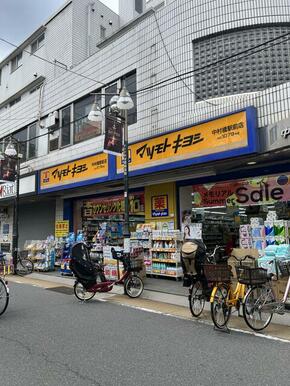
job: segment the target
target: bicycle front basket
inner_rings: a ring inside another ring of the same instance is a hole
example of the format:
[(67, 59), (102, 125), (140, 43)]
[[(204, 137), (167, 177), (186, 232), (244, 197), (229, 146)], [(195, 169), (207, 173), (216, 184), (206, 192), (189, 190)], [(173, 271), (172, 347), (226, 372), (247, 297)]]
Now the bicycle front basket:
[(279, 269), (280, 273), (280, 276), (283, 277), (289, 277), (290, 275), (290, 261), (279, 261), (277, 262), (278, 264)]
[(236, 270), (237, 276), (239, 283), (251, 286), (255, 285), (259, 285), (263, 284), (267, 282), (267, 270), (263, 268), (253, 268), (246, 266), (236, 266)]
[(231, 267), (227, 265), (223, 264), (205, 264), (203, 265), (204, 275), (205, 275), (208, 282), (230, 282), (232, 274), (231, 271)]

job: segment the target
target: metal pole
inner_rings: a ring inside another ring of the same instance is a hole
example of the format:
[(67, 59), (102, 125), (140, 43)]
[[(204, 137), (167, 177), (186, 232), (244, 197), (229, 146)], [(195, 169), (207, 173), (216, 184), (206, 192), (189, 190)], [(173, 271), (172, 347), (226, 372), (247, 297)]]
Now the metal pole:
[(129, 159), (128, 138), (128, 113), (126, 109), (124, 112), (125, 117), (124, 122), (124, 177), (124, 199), (125, 205), (124, 226), (123, 232), (124, 242), (124, 247), (128, 246), (127, 241), (124, 240), (126, 239), (130, 239), (129, 222)]
[(19, 187), (20, 175), (19, 177), (20, 169), (19, 147), (19, 145), (17, 142), (17, 158), (16, 179), (16, 196), (14, 201), (14, 205), (13, 226), (13, 237), (12, 244), (13, 258), (14, 274), (16, 275), (17, 262), (18, 252), (19, 228), (19, 223), (18, 225), (19, 219)]

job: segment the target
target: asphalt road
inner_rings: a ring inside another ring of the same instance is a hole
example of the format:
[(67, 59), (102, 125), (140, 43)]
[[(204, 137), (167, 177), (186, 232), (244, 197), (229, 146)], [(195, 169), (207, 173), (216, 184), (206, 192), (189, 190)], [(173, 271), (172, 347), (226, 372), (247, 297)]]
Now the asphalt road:
[(7, 312), (0, 318), (0, 385), (6, 386), (83, 386), (100, 385), (105, 386), (118, 385), (196, 385), (290, 385), (290, 344), (238, 333), (224, 334), (214, 331), (212, 327), (194, 322), (150, 313), (105, 302), (94, 301), (86, 304), (81, 304), (71, 295), (66, 295), (27, 285), (10, 284), (11, 298)]

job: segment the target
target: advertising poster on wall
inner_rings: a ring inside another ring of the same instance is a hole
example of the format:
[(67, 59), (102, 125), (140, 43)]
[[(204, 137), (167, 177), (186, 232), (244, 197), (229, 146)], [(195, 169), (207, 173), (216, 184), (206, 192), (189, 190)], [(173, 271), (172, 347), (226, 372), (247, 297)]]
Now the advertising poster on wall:
[(273, 204), (280, 201), (286, 201), (290, 200), (290, 175), (279, 175), (277, 176), (266, 176), (249, 179), (215, 183), (211, 184), (195, 185), (193, 187), (193, 203), (194, 207), (205, 207), (226, 206), (230, 207), (239, 206), (248, 206)]

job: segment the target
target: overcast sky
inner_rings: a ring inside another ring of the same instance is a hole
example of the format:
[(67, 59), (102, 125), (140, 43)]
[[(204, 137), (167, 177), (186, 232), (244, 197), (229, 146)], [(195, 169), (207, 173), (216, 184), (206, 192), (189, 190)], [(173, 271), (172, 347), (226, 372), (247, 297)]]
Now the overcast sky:
[[(61, 5), (65, 3), (65, 0), (0, 0), (0, 38), (3, 38), (14, 44), (19, 44), (44, 22), (48, 19), (51, 14), (58, 9)], [(7, 44), (0, 41), (0, 60), (4, 59), (14, 48)], [(99, 0), (116, 12), (118, 12), (118, 0)]]

